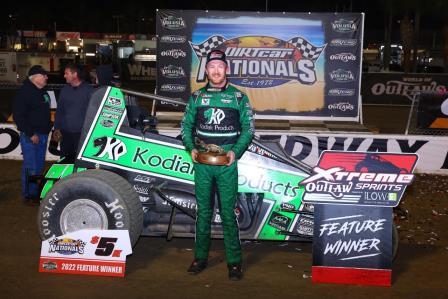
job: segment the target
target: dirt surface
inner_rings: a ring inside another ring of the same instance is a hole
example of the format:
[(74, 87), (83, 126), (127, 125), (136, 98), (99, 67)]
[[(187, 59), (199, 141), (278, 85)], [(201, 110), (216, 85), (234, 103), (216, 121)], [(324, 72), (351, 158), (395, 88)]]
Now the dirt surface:
[(38, 236), (36, 220), (37, 206), (24, 205), (20, 200), (20, 162), (0, 160), (0, 224), (2, 237), (0, 249), (0, 298), (288, 298), (433, 298), (448, 298), (448, 288), (446, 270), (448, 266), (448, 177), (421, 175), (407, 191), (401, 208), (399, 227), (400, 244), (398, 256), (393, 266), (393, 287), (383, 287), (323, 284), (311, 284), (310, 272), (312, 260), (311, 244), (303, 243), (261, 242), (243, 242), (245, 277), (241, 282), (228, 281), (222, 241), (214, 241), (211, 253), (210, 268), (197, 276), (187, 275), (186, 269), (191, 261), (193, 239), (175, 239), (169, 243), (162, 238), (141, 238), (134, 249), (134, 254), (128, 258), (125, 278), (94, 277), (56, 274), (38, 273), (38, 262), (40, 251), (40, 240)]

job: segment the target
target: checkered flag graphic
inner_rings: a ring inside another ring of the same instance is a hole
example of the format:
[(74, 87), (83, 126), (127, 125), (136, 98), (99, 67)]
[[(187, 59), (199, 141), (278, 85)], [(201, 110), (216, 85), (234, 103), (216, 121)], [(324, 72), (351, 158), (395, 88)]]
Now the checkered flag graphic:
[(304, 58), (309, 59), (314, 61), (318, 59), (320, 55), (325, 48), (326, 45), (320, 46), (322, 47), (317, 47), (313, 45), (305, 39), (302, 37), (295, 37), (291, 39), (288, 42), (292, 44), (297, 48)]
[(225, 42), (225, 39), (221, 36), (211, 36), (201, 44), (195, 45), (194, 44), (190, 42), (191, 45), (196, 54), (199, 58), (202, 57), (206, 56), (209, 52)]

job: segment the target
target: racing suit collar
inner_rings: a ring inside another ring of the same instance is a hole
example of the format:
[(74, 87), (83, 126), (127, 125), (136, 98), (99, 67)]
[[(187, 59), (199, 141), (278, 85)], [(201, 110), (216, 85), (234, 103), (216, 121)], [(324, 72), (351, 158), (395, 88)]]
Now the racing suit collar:
[(211, 86), (209, 82), (207, 83), (205, 87), (207, 92), (221, 92), (225, 91), (228, 87), (229, 84), (227, 80), (226, 83), (223, 87), (215, 87)]

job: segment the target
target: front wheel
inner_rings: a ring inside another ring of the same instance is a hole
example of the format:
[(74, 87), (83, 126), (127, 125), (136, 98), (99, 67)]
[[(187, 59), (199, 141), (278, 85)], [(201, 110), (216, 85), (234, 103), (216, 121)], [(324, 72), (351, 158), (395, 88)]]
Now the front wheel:
[(88, 170), (83, 172), (73, 174), (61, 180), (50, 189), (45, 198), (40, 204), (38, 218), (38, 224), (40, 235), (43, 240), (53, 237), (84, 229), (121, 229), (128, 230), (132, 246), (137, 242), (143, 227), (143, 212), (141, 203), (137, 194), (130, 184), (121, 176), (105, 170)]

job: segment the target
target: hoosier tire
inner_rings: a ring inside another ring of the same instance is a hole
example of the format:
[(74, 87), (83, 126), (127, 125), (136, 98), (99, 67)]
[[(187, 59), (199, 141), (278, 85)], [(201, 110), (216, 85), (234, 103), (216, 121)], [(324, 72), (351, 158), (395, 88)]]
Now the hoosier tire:
[(143, 227), (143, 212), (141, 203), (137, 194), (129, 182), (120, 176), (111, 172), (103, 170), (88, 170), (83, 172), (73, 174), (57, 182), (42, 201), (39, 208), (38, 219), (38, 225), (41, 239), (45, 240), (53, 236), (57, 236), (83, 229), (128, 229), (132, 247), (137, 242)]

